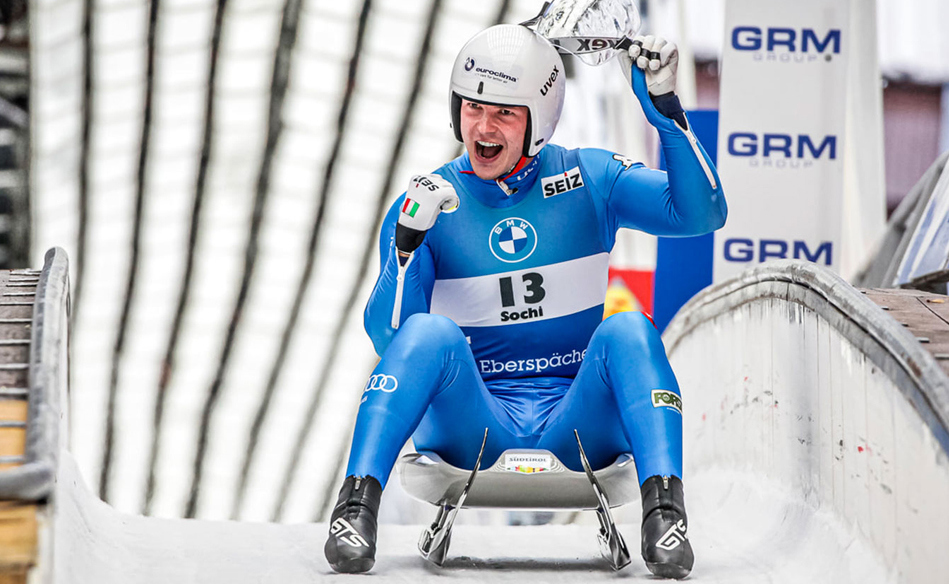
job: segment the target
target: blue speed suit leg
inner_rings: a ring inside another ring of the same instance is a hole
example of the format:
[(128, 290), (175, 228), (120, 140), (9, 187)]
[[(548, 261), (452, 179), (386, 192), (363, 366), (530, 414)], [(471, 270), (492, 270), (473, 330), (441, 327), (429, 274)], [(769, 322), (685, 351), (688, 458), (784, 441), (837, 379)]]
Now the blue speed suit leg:
[(479, 374), (465, 336), (456, 324), (443, 316), (419, 313), (408, 318), (393, 339), (373, 373), (358, 412), (347, 475), (372, 476), (384, 486), (402, 446), (418, 427), (415, 442), (417, 449), (435, 451), (450, 463), (463, 468), (473, 468), (486, 429), (490, 429), (482, 463), (491, 464), (505, 448), (527, 447), (527, 438), (518, 435), (503, 407), (487, 390)]
[(435, 451), (450, 463), (463, 468), (473, 467), (485, 428), (490, 429), (482, 465), (491, 464), (507, 448), (543, 448), (553, 451), (571, 470), (582, 470), (573, 430), (577, 429), (594, 469), (609, 465), (621, 453), (632, 452), (641, 482), (654, 474), (682, 476), (681, 413), (671, 406), (653, 406), (653, 391), (680, 393), (658, 333), (649, 320), (639, 313), (622, 313), (605, 320), (594, 333), (576, 378), (562, 392), (532, 386), (532, 379), (519, 379), (492, 395), (482, 380), (462, 331), (451, 320), (437, 315), (415, 314), (404, 323), (370, 378), (357, 418), (347, 475), (374, 476), (384, 487), (402, 445), (412, 434), (417, 449)]
[(577, 430), (593, 468), (610, 465), (621, 452), (632, 452), (640, 484), (654, 475), (682, 477), (682, 423), (680, 393), (676, 379), (666, 356), (659, 332), (648, 318), (636, 311), (612, 315), (597, 327), (576, 378), (561, 402), (552, 410), (536, 447), (551, 450), (572, 470), (582, 470), (573, 430)]

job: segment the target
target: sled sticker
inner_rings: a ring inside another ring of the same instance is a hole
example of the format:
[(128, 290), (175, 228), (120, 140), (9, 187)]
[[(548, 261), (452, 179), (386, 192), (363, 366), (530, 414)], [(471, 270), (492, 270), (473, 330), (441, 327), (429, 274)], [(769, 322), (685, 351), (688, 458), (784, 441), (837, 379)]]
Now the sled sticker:
[(533, 474), (545, 472), (550, 472), (552, 465), (552, 459), (550, 455), (527, 454), (506, 454), (504, 467), (506, 472), (513, 472), (525, 474)]
[(653, 407), (667, 407), (673, 409), (682, 414), (682, 402), (680, 397), (672, 391), (662, 390), (658, 390), (658, 389), (651, 392)]

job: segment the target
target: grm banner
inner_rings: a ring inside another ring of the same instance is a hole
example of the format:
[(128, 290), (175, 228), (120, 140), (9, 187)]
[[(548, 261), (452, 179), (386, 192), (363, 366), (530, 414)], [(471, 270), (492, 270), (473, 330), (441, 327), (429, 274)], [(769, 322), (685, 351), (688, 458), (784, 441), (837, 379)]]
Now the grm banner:
[(729, 203), (728, 223), (714, 235), (713, 281), (719, 282), (755, 264), (773, 259), (797, 258), (811, 261), (839, 271), (842, 217), (848, 64), (850, 0), (799, 0), (793, 3), (755, 0), (728, 0), (721, 78), (718, 167)]

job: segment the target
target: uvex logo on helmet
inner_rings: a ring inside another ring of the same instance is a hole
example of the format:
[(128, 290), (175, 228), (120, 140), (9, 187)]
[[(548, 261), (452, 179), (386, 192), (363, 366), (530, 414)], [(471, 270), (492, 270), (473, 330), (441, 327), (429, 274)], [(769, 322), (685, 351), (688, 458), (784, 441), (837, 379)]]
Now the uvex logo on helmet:
[(542, 96), (546, 96), (548, 92), (553, 86), (560, 73), (556, 65), (554, 65), (553, 70), (545, 84), (541, 87), (540, 92)]

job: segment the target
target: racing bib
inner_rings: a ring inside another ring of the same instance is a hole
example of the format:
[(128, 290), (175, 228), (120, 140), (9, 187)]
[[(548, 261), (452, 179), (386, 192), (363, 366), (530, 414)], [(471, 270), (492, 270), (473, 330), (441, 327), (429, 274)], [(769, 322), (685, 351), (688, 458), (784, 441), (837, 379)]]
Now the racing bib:
[(560, 263), (482, 276), (452, 279), (437, 279), (434, 284), (430, 312), (448, 317), (458, 325), (470, 327), (506, 325), (562, 317), (583, 311), (603, 303), (606, 294), (609, 254), (605, 252)]

